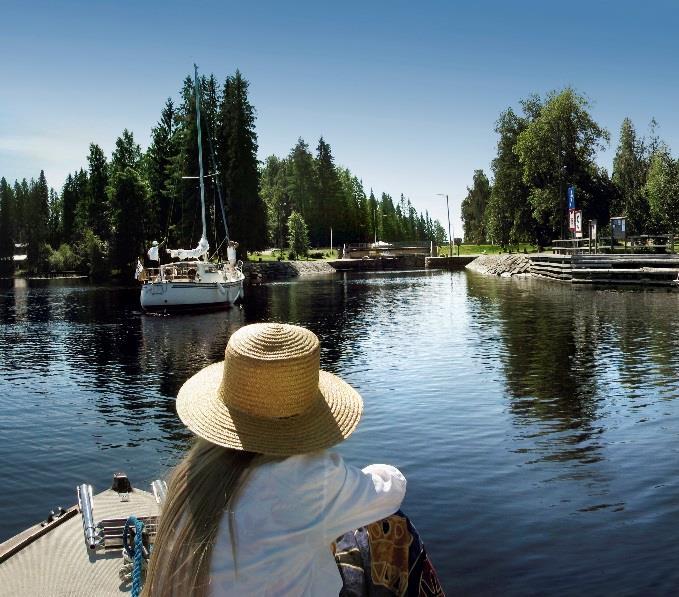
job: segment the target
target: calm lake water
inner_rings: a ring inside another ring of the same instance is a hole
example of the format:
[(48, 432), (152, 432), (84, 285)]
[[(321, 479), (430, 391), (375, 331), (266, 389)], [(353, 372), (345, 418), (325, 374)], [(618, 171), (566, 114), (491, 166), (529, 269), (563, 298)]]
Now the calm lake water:
[(174, 397), (183, 380), (221, 357), (230, 334), (245, 323), (270, 320), (298, 323), (315, 331), (322, 341), (322, 366), (348, 380), (365, 397), (365, 416), (356, 433), (338, 449), (355, 465), (386, 461), (402, 469), (410, 482), (404, 508), (420, 531), (449, 595), (677, 594), (679, 584), (679, 295), (667, 292), (599, 291), (527, 279), (486, 278), (463, 272), (412, 272), (315, 278), (248, 289), (244, 306), (220, 313), (163, 317), (141, 315), (137, 290), (103, 287), (67, 280), (6, 282), (0, 289), (0, 510), (0, 541), (44, 517), (55, 506), (75, 503), (75, 485), (88, 480), (97, 491), (106, 487), (114, 470), (125, 470), (136, 485), (145, 486), (179, 458), (190, 438), (175, 416)]

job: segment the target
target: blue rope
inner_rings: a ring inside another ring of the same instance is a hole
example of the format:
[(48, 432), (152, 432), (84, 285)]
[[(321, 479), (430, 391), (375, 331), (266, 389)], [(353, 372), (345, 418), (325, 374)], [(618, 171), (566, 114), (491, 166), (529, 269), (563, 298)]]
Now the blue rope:
[[(134, 516), (129, 516), (126, 522), (123, 533), (123, 542), (124, 548), (128, 554), (133, 560), (132, 583), (132, 589), (131, 593), (132, 597), (139, 597), (142, 589), (142, 572), (143, 550), (143, 532), (144, 526), (143, 522), (139, 520)], [(129, 530), (131, 523), (135, 528), (134, 552), (131, 551), (128, 542)]]

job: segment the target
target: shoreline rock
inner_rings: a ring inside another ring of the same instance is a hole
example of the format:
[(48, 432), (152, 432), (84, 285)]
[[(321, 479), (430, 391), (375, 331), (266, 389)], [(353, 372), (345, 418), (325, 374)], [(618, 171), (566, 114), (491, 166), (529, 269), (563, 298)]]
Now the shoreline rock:
[(518, 253), (514, 254), (482, 255), (465, 266), (468, 269), (484, 275), (492, 275), (504, 277), (508, 277), (520, 275), (530, 275), (531, 262), (528, 255)]
[(337, 271), (326, 261), (310, 261), (300, 260), (298, 261), (248, 261), (243, 264), (243, 269), (246, 283), (255, 284), (263, 283), (273, 280), (287, 279), (309, 275), (318, 275), (333, 274)]

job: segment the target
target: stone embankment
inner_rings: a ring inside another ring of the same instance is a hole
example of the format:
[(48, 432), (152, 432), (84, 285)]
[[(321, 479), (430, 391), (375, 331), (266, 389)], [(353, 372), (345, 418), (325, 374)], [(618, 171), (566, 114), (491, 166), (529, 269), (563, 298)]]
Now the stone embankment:
[(519, 253), (515, 254), (485, 255), (480, 256), (466, 266), (467, 269), (486, 275), (493, 275), (507, 277), (518, 275), (530, 275), (531, 262), (527, 255)]
[(330, 266), (327, 261), (248, 261), (243, 264), (243, 269), (246, 283), (255, 284), (275, 280), (285, 279), (308, 275), (323, 274), (330, 274), (335, 273), (335, 269)]

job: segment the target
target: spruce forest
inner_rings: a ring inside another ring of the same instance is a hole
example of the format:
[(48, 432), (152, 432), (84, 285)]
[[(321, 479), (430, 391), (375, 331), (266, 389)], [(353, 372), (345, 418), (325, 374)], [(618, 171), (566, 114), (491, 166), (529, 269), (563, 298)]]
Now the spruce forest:
[[(152, 131), (149, 148), (144, 153), (131, 132), (125, 129), (116, 141), (110, 160), (98, 144), (91, 143), (86, 166), (68, 175), (60, 194), (50, 187), (42, 170), (37, 179), (8, 182), (3, 176), (0, 180), (0, 267), (4, 276), (14, 271), (13, 253), (25, 253), (28, 257), (20, 266), (28, 272), (79, 271), (99, 279), (113, 274), (129, 280), (138, 260), (156, 239), (169, 248), (194, 248), (202, 231), (200, 208), (199, 169), (194, 85), (191, 77), (185, 78), (177, 103), (168, 98)], [(311, 246), (328, 247), (333, 229), (333, 243), (411, 240), (431, 240), (442, 245), (447, 239), (442, 224), (417, 211), (403, 195), (396, 201), (383, 192), (378, 200), (372, 190), (367, 195), (360, 180), (347, 169), (337, 166), (328, 143), (321, 137), (314, 153), (301, 137), (286, 157), (269, 156), (262, 165), (257, 160), (256, 112), (248, 97), (248, 82), (238, 70), (221, 85), (213, 75), (201, 78), (201, 120), (208, 235), (211, 255), (226, 255), (226, 247), (220, 245), (226, 235), (218, 192), (222, 191), (229, 237), (239, 243), (239, 256), (244, 259), (252, 252), (271, 247), (287, 248), (288, 220), (305, 225)]]
[(606, 148), (610, 137), (609, 132), (595, 122), (589, 112), (591, 106), (587, 99), (569, 87), (542, 97), (534, 95), (520, 102), (521, 114), (510, 108), (500, 114), (495, 130), (498, 135), (497, 152), (491, 164), (492, 180), (480, 169), (474, 172), (472, 185), (461, 203), (465, 242), (478, 244), (491, 243), (507, 246), (525, 242), (548, 247), (552, 239), (566, 238), (566, 196), (568, 186), (575, 186), (578, 209), (583, 209), (583, 221), (597, 219), (602, 236), (610, 235), (609, 217), (626, 216), (627, 235), (668, 234), (679, 230), (679, 160), (672, 158), (669, 148), (658, 138), (656, 120), (651, 121), (647, 138), (640, 136), (629, 117), (622, 122), (619, 143), (614, 158), (611, 176), (595, 162), (597, 152)]

